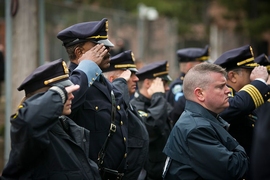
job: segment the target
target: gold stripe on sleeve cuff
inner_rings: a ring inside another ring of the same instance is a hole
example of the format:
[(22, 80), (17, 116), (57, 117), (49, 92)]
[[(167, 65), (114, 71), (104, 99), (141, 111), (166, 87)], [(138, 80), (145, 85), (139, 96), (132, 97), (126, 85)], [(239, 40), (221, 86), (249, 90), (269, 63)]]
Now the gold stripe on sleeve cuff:
[(260, 92), (259, 91), (255, 86), (249, 84), (245, 86), (239, 91), (246, 91), (252, 98), (256, 108), (263, 104), (264, 102), (264, 100)]

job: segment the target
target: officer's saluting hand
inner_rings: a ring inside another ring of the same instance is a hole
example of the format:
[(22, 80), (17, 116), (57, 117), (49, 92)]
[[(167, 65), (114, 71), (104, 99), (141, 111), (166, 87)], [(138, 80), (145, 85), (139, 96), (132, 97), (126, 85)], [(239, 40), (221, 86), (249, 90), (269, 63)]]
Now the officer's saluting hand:
[(163, 82), (161, 78), (158, 77), (154, 79), (149, 89), (147, 90), (150, 97), (152, 97), (153, 94), (158, 92), (165, 93), (165, 90)]
[(96, 45), (92, 48), (85, 52), (86, 53), (81, 54), (81, 56), (78, 60), (78, 64), (79, 63), (83, 60), (91, 60), (97, 64), (99, 66), (101, 63), (104, 57), (108, 52), (108, 51), (104, 45), (105, 44), (98, 44)]
[(250, 75), (250, 80), (253, 81), (259, 78), (263, 79), (263, 80), (267, 81), (268, 77), (268, 73), (266, 67), (262, 66), (259, 66), (255, 67), (252, 71)]

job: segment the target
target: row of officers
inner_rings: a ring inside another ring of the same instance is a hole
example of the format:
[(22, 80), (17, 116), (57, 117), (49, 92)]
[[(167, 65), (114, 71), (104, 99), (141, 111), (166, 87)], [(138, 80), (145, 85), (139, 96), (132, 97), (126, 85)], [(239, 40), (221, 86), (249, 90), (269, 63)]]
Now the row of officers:
[[(173, 81), (169, 75), (169, 65), (167, 61), (156, 61), (137, 69), (134, 55), (130, 49), (111, 57), (109, 52), (113, 45), (108, 38), (108, 20), (104, 18), (100, 20), (75, 24), (63, 30), (57, 34), (57, 38), (61, 40), (69, 58), (69, 68), (63, 59), (54, 60), (37, 68), (19, 85), (18, 90), (25, 92), (25, 96), (22, 100), (16, 113), (11, 116), (11, 152), (0, 179), (95, 179), (114, 180), (118, 179), (137, 180), (186, 179), (270, 179), (267, 168), (270, 162), (268, 151), (270, 153), (268, 126), (269, 113), (267, 109), (269, 105), (267, 101), (270, 97), (270, 88), (267, 84), (270, 62), (267, 56), (262, 55), (255, 58), (251, 46), (247, 45), (225, 52), (213, 63), (209, 63), (209, 47), (201, 48), (186, 48), (177, 51), (180, 68), (180, 77)], [(207, 90), (214, 81), (205, 81), (214, 77), (209, 72), (221, 73), (224, 78), (224, 84), (216, 85), (212, 93), (212, 97), (206, 95)], [(216, 97), (217, 91), (226, 88), (228, 106), (220, 108), (218, 102), (222, 95)], [(204, 103), (212, 106), (204, 106), (198, 102), (194, 103), (190, 96), (193, 92), (186, 89), (192, 89), (201, 77), (203, 81), (196, 86), (205, 88), (195, 88), (196, 96)], [(207, 113), (207, 118), (197, 122), (196, 117), (205, 117)], [(186, 75), (189, 77), (185, 86), (183, 84)]]

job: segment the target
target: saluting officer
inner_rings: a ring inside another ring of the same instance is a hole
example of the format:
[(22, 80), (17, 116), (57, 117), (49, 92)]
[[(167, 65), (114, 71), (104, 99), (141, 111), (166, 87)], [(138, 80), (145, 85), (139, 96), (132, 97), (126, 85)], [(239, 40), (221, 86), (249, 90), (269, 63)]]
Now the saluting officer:
[(168, 65), (167, 61), (159, 61), (147, 65), (141, 68), (136, 74), (139, 78), (138, 87), (139, 90), (135, 92), (134, 97), (130, 102), (131, 104), (135, 106), (139, 113), (143, 118), (145, 124), (148, 131), (149, 137), (149, 153), (148, 160), (146, 168), (148, 180), (157, 180), (162, 179), (162, 172), (166, 157), (162, 152), (165, 145), (171, 129), (171, 123), (169, 119), (169, 114), (172, 109), (171, 105), (167, 101), (165, 97), (165, 89), (169, 80), (171, 82), (171, 78), (168, 74)]
[(184, 110), (185, 104), (185, 100), (183, 90), (183, 82), (185, 74), (187, 73), (189, 69), (190, 69), (197, 64), (204, 62), (207, 62), (209, 59), (209, 47), (208, 45), (204, 48), (198, 48), (192, 47), (188, 48), (180, 49), (177, 51), (177, 55), (179, 64), (180, 72), (180, 76), (176, 79), (170, 84), (170, 89), (167, 94), (167, 101), (172, 105), (174, 109), (170, 115), (174, 125), (176, 121), (177, 121), (181, 114)]
[[(114, 82), (114, 80), (122, 76), (120, 75), (126, 70), (130, 70), (131, 72), (130, 78), (128, 82), (127, 83), (127, 91), (125, 91), (129, 96), (134, 94), (136, 90), (137, 83), (139, 79), (138, 78), (136, 75), (137, 70), (138, 71), (136, 67), (134, 54), (131, 50), (127, 50), (127, 51), (122, 52), (110, 58), (110, 67), (103, 70), (103, 73), (106, 78), (111, 82)], [(129, 99), (128, 102), (126, 103), (129, 103)]]
[(20, 105), (16, 114), (12, 115), (11, 121), (11, 150), (8, 162), (4, 168), (0, 179), (51, 179), (101, 179), (95, 162), (89, 159), (88, 154), (90, 137), (89, 136), (89, 131), (79, 126), (66, 116), (71, 113), (72, 100), (74, 97), (71, 93), (79, 89), (79, 85), (74, 85), (69, 79), (69, 73), (65, 61), (59, 59), (45, 64), (35, 69), (22, 83), (18, 88), (19, 91), (25, 90), (25, 97)]
[[(128, 111), (128, 120), (129, 118), (128, 127), (128, 152), (127, 161), (128, 167), (125, 173), (124, 179), (129, 180), (137, 180), (140, 174), (143, 175), (144, 169), (143, 169), (148, 156), (148, 146), (149, 140), (148, 133), (144, 124), (141, 118), (136, 110), (134, 106), (130, 105), (129, 101), (125, 103), (127, 103), (129, 107), (127, 113)], [(115, 81), (117, 78), (121, 78), (123, 74), (127, 69), (131, 71), (131, 76), (127, 83), (128, 95), (132, 95), (135, 93), (138, 80), (139, 80), (136, 75), (137, 69), (135, 63), (135, 58), (133, 53), (131, 50), (127, 50), (112, 57), (110, 63), (110, 67), (103, 71), (104, 76), (111, 82)], [(118, 88), (122, 88), (121, 86)]]
[(227, 73), (227, 84), (231, 90), (229, 102), (230, 106), (221, 113), (220, 114), (221, 117), (230, 123), (229, 133), (244, 147), (249, 157), (252, 144), (253, 131), (257, 118), (253, 111), (254, 110), (265, 102), (269, 97), (270, 88), (266, 85), (266, 81), (268, 78), (268, 74), (266, 68), (262, 66), (258, 66), (258, 64), (254, 62), (254, 57), (252, 49), (250, 45), (246, 45), (244, 46), (230, 50), (222, 54), (214, 63), (226, 69)]
[[(128, 123), (125, 100), (122, 91), (118, 89), (102, 75), (102, 70), (108, 68), (110, 65), (110, 56), (109, 52), (110, 48), (114, 46), (108, 39), (108, 20), (104, 18), (100, 21), (94, 21), (75, 24), (59, 32), (57, 36), (63, 43), (70, 58), (70, 64), (69, 69), (71, 73), (71, 81), (75, 84), (80, 84), (80, 90), (74, 93), (73, 108), (70, 117), (78, 124), (90, 130), (91, 139), (89, 149), (89, 157), (98, 164), (102, 178), (105, 179), (120, 179), (124, 176), (124, 172), (126, 168), (127, 146), (127, 123)], [(94, 61), (87, 56), (92, 52), (96, 54), (96, 57), (102, 57), (101, 61)], [(127, 81), (130, 76), (130, 73), (127, 78), (128, 79), (120, 78), (116, 80), (124, 86), (126, 86)], [(99, 49), (103, 49), (102, 53), (97, 52)]]
[[(265, 180), (269, 179), (270, 175), (270, 174), (266, 167), (270, 167), (270, 143), (269, 145), (270, 137), (270, 111), (269, 113), (270, 107), (270, 100), (269, 98), (267, 102), (266, 102), (261, 106), (256, 109), (255, 112), (256, 113), (258, 118), (258, 122), (256, 124), (255, 130), (254, 132), (252, 149), (251, 158), (252, 159), (251, 164), (251, 168), (253, 179), (256, 180), (256, 179)], [(255, 58), (255, 62), (267, 68), (268, 74), (270, 74), (270, 61), (266, 55), (265, 54), (261, 54), (261, 55)], [(270, 83), (270, 79), (268, 75), (268, 79), (267, 84), (269, 85)]]

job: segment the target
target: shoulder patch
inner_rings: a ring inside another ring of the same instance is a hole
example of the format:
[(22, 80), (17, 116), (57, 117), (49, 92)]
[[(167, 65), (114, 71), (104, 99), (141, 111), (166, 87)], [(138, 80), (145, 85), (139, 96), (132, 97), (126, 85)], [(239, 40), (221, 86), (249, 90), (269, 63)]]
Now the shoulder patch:
[(184, 95), (183, 92), (178, 92), (180, 93), (175, 94), (175, 96), (174, 100), (176, 101), (180, 100), (178, 99)]
[(139, 93), (137, 91), (134, 93), (134, 97), (137, 98), (139, 97)]
[(172, 90), (173, 94), (178, 94), (176, 93), (182, 92), (182, 85), (178, 84), (174, 86)]
[(140, 110), (138, 110), (139, 115), (142, 117), (147, 117), (149, 115), (145, 112)]

